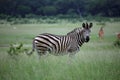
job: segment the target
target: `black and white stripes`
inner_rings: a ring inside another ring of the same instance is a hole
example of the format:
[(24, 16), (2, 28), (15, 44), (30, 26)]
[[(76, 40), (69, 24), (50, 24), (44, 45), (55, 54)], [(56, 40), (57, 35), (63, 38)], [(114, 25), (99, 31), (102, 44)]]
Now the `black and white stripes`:
[(59, 36), (61, 35), (55, 35), (47, 33), (41, 34), (35, 37), (33, 41), (33, 49), (29, 54), (33, 54), (31, 53), (35, 50), (34, 49), (36, 49), (37, 53), (41, 56), (49, 52), (51, 54), (58, 55), (62, 55), (68, 53), (72, 54), (79, 50), (80, 46), (83, 46), (81, 45), (85, 42), (88, 42), (90, 38), (89, 39), (90, 33), (90, 28), (92, 27), (92, 23), (88, 24), (89, 23), (83, 23), (82, 26), (82, 28), (77, 28), (72, 31), (68, 33), (66, 34), (68, 35)]

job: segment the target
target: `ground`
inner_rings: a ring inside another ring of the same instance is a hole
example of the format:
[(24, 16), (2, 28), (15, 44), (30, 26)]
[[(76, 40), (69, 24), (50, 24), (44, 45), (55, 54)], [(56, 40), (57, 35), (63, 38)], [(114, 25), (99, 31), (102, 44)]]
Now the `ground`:
[(4, 24), (0, 25), (0, 80), (120, 80), (120, 51), (119, 47), (115, 47), (113, 44), (116, 39), (115, 33), (120, 31), (120, 22), (105, 22), (104, 29), (104, 37), (101, 41), (98, 37), (98, 34), (99, 28), (104, 25), (100, 25), (96, 24), (99, 22), (92, 21), (90, 22), (93, 22), (93, 26), (91, 30), (91, 40), (87, 43), (83, 44), (83, 45), (80, 49), (80, 50), (75, 56), (70, 64), (67, 62), (71, 59), (67, 56), (69, 55), (61, 56), (52, 56), (54, 55), (43, 56), (39, 61), (36, 52), (32, 55), (31, 56), (27, 56), (24, 52), (19, 54), (18, 56), (10, 56), (7, 52), (9, 49), (9, 44), (16, 44), (23, 43), (23, 47), (28, 49), (31, 50), (32, 48), (32, 39), (36, 36), (41, 33), (51, 33), (59, 35), (63, 35), (77, 27), (81, 27), (82, 22), (71, 23), (71, 22), (54, 23), (50, 24), (49, 23), (37, 24), (14, 24), (12, 25), (8, 24)]

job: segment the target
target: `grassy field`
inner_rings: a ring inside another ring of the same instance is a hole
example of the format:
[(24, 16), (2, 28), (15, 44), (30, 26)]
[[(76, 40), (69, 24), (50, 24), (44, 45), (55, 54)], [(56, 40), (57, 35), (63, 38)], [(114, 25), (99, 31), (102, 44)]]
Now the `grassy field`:
[(85, 43), (80, 49), (80, 50), (76, 55), (70, 64), (68, 63), (69, 59), (68, 55), (62, 56), (52, 56), (54, 55), (43, 56), (39, 61), (36, 53), (31, 56), (27, 56), (25, 53), (21, 53), (17, 56), (12, 56), (8, 55), (7, 51), (9, 50), (9, 44), (14, 43), (18, 44), (23, 42), (24, 46), (23, 47), (28, 49), (30, 50), (32, 46), (32, 40), (37, 34), (48, 32), (46, 33), (51, 33), (59, 35), (63, 35), (77, 27), (81, 26), (82, 22), (77, 23), (61, 22), (63, 23), (45, 24), (17, 24), (13, 25), (5, 24), (0, 25), (0, 80), (120, 80), (120, 48), (114, 46), (113, 44), (116, 39), (115, 33), (120, 31), (120, 22), (116, 22), (112, 23), (108, 22), (104, 26), (105, 36), (103, 40), (99, 40), (98, 36), (98, 32), (99, 28), (104, 25), (98, 25), (97, 26), (97, 22), (93, 22), (93, 25), (91, 35), (91, 39), (89, 43)]

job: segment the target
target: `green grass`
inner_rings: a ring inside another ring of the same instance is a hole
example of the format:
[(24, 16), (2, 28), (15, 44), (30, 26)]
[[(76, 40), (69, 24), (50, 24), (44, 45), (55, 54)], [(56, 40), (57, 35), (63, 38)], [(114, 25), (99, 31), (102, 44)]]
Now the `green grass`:
[[(22, 42), (23, 43), (25, 48), (31, 49), (32, 43), (32, 39), (38, 34), (47, 32), (60, 35), (66, 34), (66, 33), (79, 26), (81, 26), (82, 22), (78, 23), (65, 23), (45, 24), (24, 24), (8, 25), (4, 24), (0, 25), (0, 80), (120, 80), (120, 50), (118, 47), (114, 47), (113, 43), (116, 40), (115, 33), (120, 31), (120, 23), (118, 22), (111, 23), (107, 22), (106, 23), (104, 30), (105, 30), (105, 36), (103, 40), (99, 40), (98, 35), (98, 31), (101, 26), (102, 25), (96, 25), (96, 22), (93, 22), (93, 26), (91, 35), (91, 39), (89, 43), (85, 43), (80, 49), (80, 50), (71, 61), (70, 65), (69, 63), (68, 63), (70, 59), (68, 55), (62, 56), (54, 56), (52, 55), (44, 56), (39, 60), (38, 61), (38, 56), (36, 53), (30, 56), (28, 56), (24, 53), (22, 53), (18, 56), (11, 56), (7, 54), (7, 50), (9, 50), (9, 44), (13, 43), (17, 43), (18, 44)], [(16, 27), (16, 29), (13, 28)]]

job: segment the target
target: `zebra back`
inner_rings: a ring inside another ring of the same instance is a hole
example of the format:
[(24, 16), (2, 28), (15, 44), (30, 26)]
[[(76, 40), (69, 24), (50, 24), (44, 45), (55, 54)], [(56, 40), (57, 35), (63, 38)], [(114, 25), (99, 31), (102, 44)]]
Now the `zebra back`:
[(71, 35), (79, 33), (82, 31), (82, 28), (76, 28), (70, 32), (67, 33), (67, 35)]

